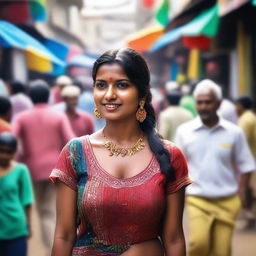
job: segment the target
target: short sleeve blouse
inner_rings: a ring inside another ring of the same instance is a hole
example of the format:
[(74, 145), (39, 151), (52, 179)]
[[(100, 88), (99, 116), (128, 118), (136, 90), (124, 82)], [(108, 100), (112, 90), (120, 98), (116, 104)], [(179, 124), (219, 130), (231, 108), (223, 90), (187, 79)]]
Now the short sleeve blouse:
[(188, 176), (188, 168), (184, 157), (181, 151), (172, 143), (165, 142), (165, 145), (171, 156), (171, 161), (174, 168), (176, 179), (167, 183), (165, 175), (161, 171), (158, 163), (154, 155), (146, 168), (136, 176), (125, 179), (119, 179), (106, 172), (100, 165), (95, 156), (88, 136), (84, 136), (72, 140), (65, 146), (60, 155), (55, 168), (49, 178), (54, 182), (58, 179), (77, 192), (77, 200), (79, 220), (77, 240), (73, 250), (73, 255), (83, 255), (83, 253), (97, 253), (97, 255), (116, 255), (120, 254), (124, 251), (132, 244), (156, 238), (160, 235), (161, 220), (164, 213), (167, 195), (176, 192), (183, 187), (188, 185), (192, 182)]

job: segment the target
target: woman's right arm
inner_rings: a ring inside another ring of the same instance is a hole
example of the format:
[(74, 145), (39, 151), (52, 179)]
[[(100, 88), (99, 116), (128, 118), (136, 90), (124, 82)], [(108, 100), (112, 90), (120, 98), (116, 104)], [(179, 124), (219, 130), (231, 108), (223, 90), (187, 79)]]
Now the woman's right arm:
[(69, 187), (60, 181), (57, 181), (57, 196), (56, 209), (57, 207), (56, 225), (54, 238), (54, 242), (51, 256), (71, 256), (73, 247), (76, 237), (76, 221), (77, 217), (76, 202), (76, 194), (77, 192), (73, 190)]

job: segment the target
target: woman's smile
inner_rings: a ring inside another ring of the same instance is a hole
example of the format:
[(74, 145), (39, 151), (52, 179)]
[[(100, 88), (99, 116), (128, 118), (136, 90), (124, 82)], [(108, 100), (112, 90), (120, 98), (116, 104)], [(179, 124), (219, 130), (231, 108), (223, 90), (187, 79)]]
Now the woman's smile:
[(118, 108), (122, 105), (120, 104), (114, 104), (106, 103), (108, 104), (103, 104), (103, 105), (107, 111), (109, 111), (113, 112), (117, 110), (118, 110)]

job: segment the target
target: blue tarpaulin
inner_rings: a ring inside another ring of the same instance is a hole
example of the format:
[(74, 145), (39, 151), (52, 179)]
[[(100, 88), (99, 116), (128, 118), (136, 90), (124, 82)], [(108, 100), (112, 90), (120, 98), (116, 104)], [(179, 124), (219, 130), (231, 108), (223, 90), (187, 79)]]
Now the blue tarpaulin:
[(35, 71), (49, 73), (56, 75), (63, 73), (65, 68), (66, 64), (65, 62), (61, 60), (56, 56), (41, 43), (31, 36), (16, 26), (6, 21), (0, 20), (0, 47), (10, 47), (19, 49), (25, 51), (26, 60), (29, 69)]

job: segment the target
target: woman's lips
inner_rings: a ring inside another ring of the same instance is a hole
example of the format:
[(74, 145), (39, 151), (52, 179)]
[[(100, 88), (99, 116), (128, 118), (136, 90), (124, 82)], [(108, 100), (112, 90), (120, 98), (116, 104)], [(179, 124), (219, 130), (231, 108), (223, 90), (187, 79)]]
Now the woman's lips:
[(114, 111), (120, 106), (122, 105), (118, 104), (103, 104), (107, 111)]

